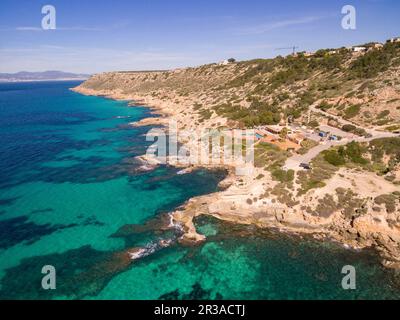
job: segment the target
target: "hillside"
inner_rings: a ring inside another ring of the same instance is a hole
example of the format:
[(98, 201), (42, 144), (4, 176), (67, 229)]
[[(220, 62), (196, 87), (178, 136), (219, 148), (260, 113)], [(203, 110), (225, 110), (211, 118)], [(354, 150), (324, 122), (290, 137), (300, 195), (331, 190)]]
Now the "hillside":
[(32, 81), (36, 81), (57, 80), (81, 80), (89, 78), (89, 75), (85, 74), (77, 74), (59, 71), (30, 72), (22, 71), (15, 73), (0, 73), (0, 81), (5, 82), (9, 82)]
[[(208, 128), (230, 129), (243, 128), (256, 128), (258, 133), (254, 138), (254, 169), (251, 174), (239, 176), (232, 174), (223, 184), (225, 189), (218, 193), (191, 199), (184, 208), (173, 213), (174, 220), (184, 226), (186, 241), (201, 241), (205, 237), (197, 233), (192, 219), (201, 214), (209, 214), (224, 220), (308, 234), (320, 239), (331, 238), (356, 248), (375, 247), (382, 253), (385, 265), (400, 268), (400, 43), (388, 43), (383, 46), (365, 44), (365, 52), (355, 52), (346, 48), (321, 50), (312, 54), (300, 53), (295, 56), (262, 59), (224, 64), (212, 64), (170, 71), (114, 72), (95, 75), (73, 90), (81, 93), (135, 101), (132, 105), (143, 104), (154, 107), (161, 116), (145, 119), (132, 126), (165, 124), (172, 118), (177, 121), (178, 129), (187, 132)], [(186, 137), (179, 139), (192, 152), (197, 147), (196, 142)]]
[(238, 122), (247, 127), (262, 124), (273, 124), (289, 117), (304, 122), (308, 106), (313, 105), (333, 114), (363, 125), (391, 130), (400, 129), (400, 43), (388, 43), (383, 48), (377, 49), (372, 48), (366, 53), (354, 53), (346, 49), (330, 50), (319, 50), (312, 56), (299, 55), (264, 60), (260, 59), (223, 65), (211, 64), (198, 67), (170, 71), (144, 72), (105, 73), (91, 77), (82, 87), (98, 90), (119, 90), (126, 94), (145, 95), (165, 99), (173, 98), (180, 101), (193, 102), (192, 108), (196, 104), (196, 113), (212, 117), (221, 115)]

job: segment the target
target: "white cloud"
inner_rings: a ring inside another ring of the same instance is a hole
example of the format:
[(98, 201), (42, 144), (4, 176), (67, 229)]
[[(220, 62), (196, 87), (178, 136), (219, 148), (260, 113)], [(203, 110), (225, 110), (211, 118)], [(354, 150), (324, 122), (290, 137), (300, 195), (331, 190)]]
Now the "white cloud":
[[(55, 31), (103, 31), (107, 29), (95, 27), (90, 27), (76, 26), (74, 27), (56, 27)], [(44, 29), (40, 27), (26, 26), (22, 26), (20, 27), (16, 27), (15, 30), (20, 31), (44, 31)]]
[[(122, 20), (115, 23), (111, 25), (104, 27), (99, 27), (77, 26), (67, 26), (65, 27), (61, 26), (57, 26), (55, 30), (62, 31), (99, 31), (114, 30), (123, 28), (129, 26), (131, 22), (126, 20)], [(15, 28), (6, 28), (0, 29), (0, 30), (7, 31), (13, 30), (22, 31), (43, 31), (45, 30), (40, 27), (30, 26), (19, 26)]]
[(323, 19), (325, 17), (319, 16), (307, 16), (309, 17), (304, 17), (282, 20), (273, 22), (265, 24), (262, 24), (254, 26), (241, 28), (234, 31), (235, 35), (247, 35), (262, 34), (275, 29), (285, 28), (286, 27), (305, 24), (309, 24), (316, 21)]
[(39, 27), (32, 27), (28, 26), (24, 27), (23, 26), (21, 27), (16, 27), (15, 30), (20, 31), (43, 31), (43, 29)]

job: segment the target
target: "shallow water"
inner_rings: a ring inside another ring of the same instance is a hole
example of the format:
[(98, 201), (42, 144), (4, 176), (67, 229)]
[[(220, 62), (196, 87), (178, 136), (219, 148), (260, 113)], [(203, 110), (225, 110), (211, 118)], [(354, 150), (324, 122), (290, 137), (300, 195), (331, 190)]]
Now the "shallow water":
[[(336, 245), (317, 242), (220, 222), (209, 218), (201, 218), (197, 223), (200, 230), (209, 236), (207, 242), (197, 247), (185, 247), (174, 242), (170, 247), (158, 248), (146, 256), (130, 262), (123, 253), (134, 247), (151, 246), (162, 238), (174, 239), (174, 233), (156, 228), (139, 228), (146, 223), (177, 207), (193, 196), (216, 191), (218, 182), (224, 177), (224, 173), (201, 170), (182, 175), (175, 174), (180, 170), (163, 166), (149, 172), (140, 172), (132, 157), (144, 153), (148, 144), (143, 136), (151, 127), (133, 128), (127, 124), (151, 115), (145, 107), (128, 107), (126, 102), (83, 96), (68, 90), (79, 82), (44, 82), (40, 83), (0, 84), (0, 298), (5, 299), (64, 299), (203, 299), (207, 298), (238, 299), (357, 299), (398, 298), (400, 292), (393, 273), (380, 267), (376, 255), (369, 252), (353, 252)], [(347, 292), (341, 288), (341, 267), (347, 263), (357, 267), (357, 290)], [(54, 265), (57, 271), (57, 289), (49, 291), (41, 289), (41, 268), (45, 265)]]

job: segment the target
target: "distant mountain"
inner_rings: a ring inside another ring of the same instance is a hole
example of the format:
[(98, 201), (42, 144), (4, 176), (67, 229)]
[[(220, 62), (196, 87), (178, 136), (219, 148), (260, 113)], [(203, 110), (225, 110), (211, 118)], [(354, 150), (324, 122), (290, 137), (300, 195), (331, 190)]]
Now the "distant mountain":
[(33, 81), (57, 80), (74, 80), (87, 79), (91, 75), (85, 74), (77, 74), (59, 71), (30, 72), (22, 71), (15, 73), (0, 73), (0, 82), (10, 82)]

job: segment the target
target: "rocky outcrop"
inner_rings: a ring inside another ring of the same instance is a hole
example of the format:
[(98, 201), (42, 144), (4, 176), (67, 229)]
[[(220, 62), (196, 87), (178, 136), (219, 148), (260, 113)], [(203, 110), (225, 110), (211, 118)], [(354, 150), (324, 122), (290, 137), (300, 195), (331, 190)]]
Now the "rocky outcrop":
[[(398, 185), (391, 184), (381, 176), (359, 171), (340, 171), (334, 174), (324, 182), (325, 187), (310, 190), (300, 195), (301, 186), (295, 180), (291, 186), (278, 183), (265, 168), (255, 168), (251, 174), (239, 177), (234, 174), (235, 164), (228, 166), (230, 174), (221, 184), (222, 190), (214, 194), (193, 198), (172, 214), (175, 223), (181, 225), (184, 231), (181, 241), (188, 243), (197, 243), (205, 240), (205, 236), (198, 233), (192, 220), (201, 214), (211, 215), (219, 219), (242, 224), (253, 224), (263, 228), (276, 228), (283, 231), (309, 234), (319, 239), (333, 239), (354, 248), (374, 247), (382, 254), (384, 266), (400, 268), (400, 198), (394, 199), (395, 207), (394, 213), (387, 213), (384, 204), (379, 205), (370, 200), (385, 193), (394, 193), (400, 190)], [(274, 65), (265, 68), (266, 63), (250, 62), (236, 63), (225, 66), (212, 65), (169, 71), (143, 72), (114, 72), (95, 75), (73, 90), (79, 93), (133, 101), (132, 105), (148, 105), (161, 116), (148, 118), (132, 124), (133, 126), (166, 125), (170, 119), (176, 121), (178, 129), (192, 132), (205, 128), (236, 127), (239, 123), (216, 113), (211, 107), (216, 104), (222, 104), (234, 100), (240, 106), (251, 107), (250, 97), (268, 101), (290, 108), (298, 104), (299, 95), (303, 94), (308, 85), (307, 78), (296, 84), (289, 83), (277, 90), (256, 95), (253, 92), (262, 84), (268, 83), (274, 76)], [(387, 90), (376, 96), (371, 94), (368, 103), (389, 99), (399, 92), (398, 86), (391, 91)], [(350, 198), (345, 201), (337, 195), (335, 189), (340, 186), (353, 192), (346, 194)], [(154, 158), (142, 157), (145, 169), (158, 165)], [(397, 101), (394, 97), (389, 103), (396, 111)], [(194, 142), (182, 138), (180, 142), (188, 146)], [(397, 119), (398, 112), (394, 111), (390, 113), (393, 120)], [(334, 101), (351, 101), (343, 96)], [(385, 78), (386, 74), (382, 74), (379, 81)], [(324, 214), (319, 214), (322, 207)]]

